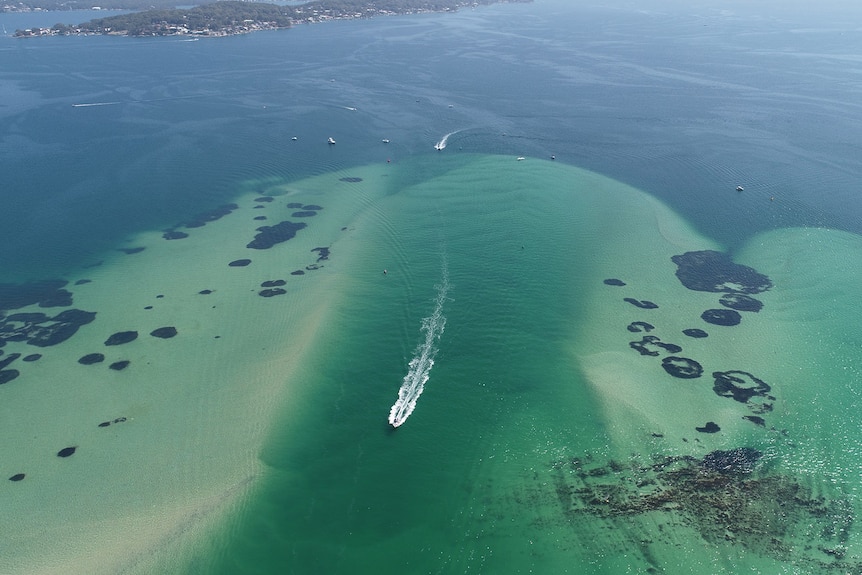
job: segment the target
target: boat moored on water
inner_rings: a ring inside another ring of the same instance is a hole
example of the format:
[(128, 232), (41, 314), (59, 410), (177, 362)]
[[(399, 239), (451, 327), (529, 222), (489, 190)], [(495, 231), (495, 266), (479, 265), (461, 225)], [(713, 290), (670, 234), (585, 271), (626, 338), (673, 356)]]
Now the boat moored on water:
[(329, 145), (333, 145), (337, 143), (336, 142), (332, 137), (329, 137), (327, 142)]

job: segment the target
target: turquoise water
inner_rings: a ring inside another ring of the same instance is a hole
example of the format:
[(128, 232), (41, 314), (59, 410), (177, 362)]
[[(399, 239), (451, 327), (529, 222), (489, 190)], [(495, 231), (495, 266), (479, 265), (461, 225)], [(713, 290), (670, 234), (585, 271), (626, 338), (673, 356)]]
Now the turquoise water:
[[(787, 7), (714, 6), (572, 7), (567, 2), (540, 1), (436, 15), (343, 22), (213, 40), (90, 38), (0, 39), (0, 178), (0, 284), (51, 278), (95, 278), (93, 285), (67, 285), (78, 306), (98, 313), (99, 334), (145, 323), (145, 304), (200, 342), (177, 339), (174, 355), (151, 346), (131, 357), (136, 391), (90, 375), (71, 376), (88, 390), (43, 409), (17, 385), (32, 381), (51, 390), (49, 376), (105, 339), (88, 328), (21, 369), (21, 379), (5, 383), (8, 475), (26, 470), (27, 477), (2, 489), (22, 515), (52, 489), (59, 549), (74, 548), (76, 522), (98, 530), (142, 507), (180, 509), (167, 534), (149, 547), (112, 542), (110, 556), (64, 564), (65, 572), (310, 573), (842, 573), (859, 571), (858, 498), (858, 278), (860, 262), (858, 86), (852, 81), (860, 36), (849, 9), (826, 6), (815, 15)], [(759, 312), (742, 312), (739, 326), (716, 326), (699, 319), (704, 309), (724, 309), (718, 293), (687, 289), (670, 257), (705, 250), (722, 252), (771, 279)], [(111, 440), (119, 455), (108, 473), (83, 466), (93, 439), (76, 431), (75, 480), (60, 488), (60, 471), (34, 459), (63, 434), (35, 430), (134, 413), (133, 432)], [(273, 225), (290, 201), (323, 207), (294, 240), (261, 254), (244, 248), (257, 225)], [(434, 356), (414, 411), (397, 430), (386, 420), (412, 362), (424, 349)], [(701, 462), (712, 452), (744, 447), (762, 452), (753, 474), (703, 474)], [(713, 372), (745, 373), (771, 386), (745, 403), (715, 394)], [(20, 549), (6, 561), (7, 572), (35, 572), (40, 547), (49, 573), (57, 553), (5, 527)], [(201, 212), (234, 201), (237, 210), (165, 248), (160, 234)], [(632, 330), (633, 322), (649, 322), (655, 336), (684, 350), (642, 356), (628, 345), (648, 334)], [(288, 306), (267, 308), (253, 293), (261, 281), (287, 277)], [(704, 370), (699, 379), (672, 378), (661, 366), (668, 355), (696, 359)], [(210, 522), (192, 502), (217, 491), (242, 494)], [(329, 246), (331, 257), (299, 279), (287, 273), (309, 263), (313, 246)], [(64, 496), (90, 485), (93, 509), (85, 513)], [(139, 268), (116, 249), (146, 246)], [(130, 529), (150, 542), (151, 518)], [(32, 346), (10, 341), (1, 360)], [(243, 256), (255, 261), (241, 271), (224, 265)], [(704, 340), (681, 335), (692, 327), (710, 332)], [(432, 315), (438, 319), (430, 339), (422, 327)], [(152, 469), (142, 473), (129, 447)], [(129, 504), (137, 482), (146, 495)], [(23, 18), (4, 14), (10, 30)], [(651, 310), (623, 300), (656, 302)], [(711, 421), (720, 432), (697, 431)]]

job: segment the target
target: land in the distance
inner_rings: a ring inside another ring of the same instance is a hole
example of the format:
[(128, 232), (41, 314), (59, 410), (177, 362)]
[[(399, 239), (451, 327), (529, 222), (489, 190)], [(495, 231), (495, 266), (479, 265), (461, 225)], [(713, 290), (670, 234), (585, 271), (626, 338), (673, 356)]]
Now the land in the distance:
[(297, 24), (341, 19), (369, 18), (374, 16), (453, 11), (463, 7), (484, 5), (502, 2), (529, 2), (533, 0), (316, 0), (299, 5), (284, 6), (259, 2), (223, 1), (200, 5), (187, 9), (153, 9), (91, 20), (77, 25), (56, 24), (50, 28), (17, 30), (14, 36), (21, 37), (63, 35), (87, 35), (104, 34), (130, 36), (159, 36), (180, 35), (203, 36), (226, 36), (261, 30), (288, 28)]

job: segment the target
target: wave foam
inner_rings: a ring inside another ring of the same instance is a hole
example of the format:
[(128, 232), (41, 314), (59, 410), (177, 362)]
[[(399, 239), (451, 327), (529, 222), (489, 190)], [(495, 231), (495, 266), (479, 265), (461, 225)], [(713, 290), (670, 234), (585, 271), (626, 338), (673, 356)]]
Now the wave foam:
[(447, 268), (444, 263), (442, 282), (437, 286), (437, 295), (435, 301), (435, 309), (429, 317), (423, 318), (420, 331), (425, 335), (424, 339), (417, 347), (408, 365), (408, 372), (405, 376), (400, 387), (397, 400), (390, 409), (389, 418), (389, 423), (396, 428), (403, 424), (412, 413), (428, 379), (438, 350), (434, 343), (440, 339), (445, 327), (446, 319), (442, 312), (449, 286)]

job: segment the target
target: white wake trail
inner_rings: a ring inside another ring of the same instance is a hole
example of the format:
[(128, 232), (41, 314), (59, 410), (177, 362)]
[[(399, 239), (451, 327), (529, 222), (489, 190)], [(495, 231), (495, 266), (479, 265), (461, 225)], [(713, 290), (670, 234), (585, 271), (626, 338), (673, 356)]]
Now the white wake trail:
[(444, 149), (446, 147), (449, 137), (461, 131), (462, 130), (457, 130), (447, 134), (438, 142), (434, 146), (435, 149), (439, 151)]
[(73, 107), (86, 107), (103, 106), (118, 105), (122, 103), (118, 101), (113, 101), (111, 102), (104, 102), (84, 103), (80, 103), (72, 104)]
[(447, 266), (444, 264), (441, 283), (437, 287), (437, 294), (435, 302), (435, 308), (431, 316), (422, 319), (421, 330), (424, 335), (424, 339), (417, 347), (408, 365), (408, 372), (405, 376), (398, 393), (398, 398), (391, 408), (389, 415), (389, 423), (396, 428), (403, 424), (412, 413), (429, 377), (437, 351), (435, 344), (440, 338), (444, 330), (446, 319), (442, 312), (449, 287)]

